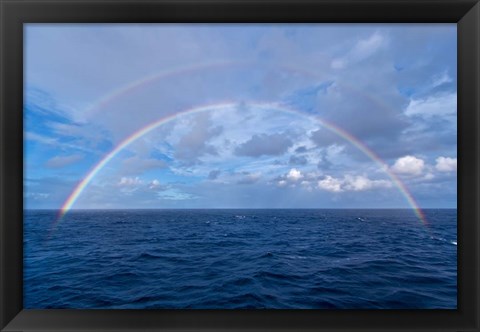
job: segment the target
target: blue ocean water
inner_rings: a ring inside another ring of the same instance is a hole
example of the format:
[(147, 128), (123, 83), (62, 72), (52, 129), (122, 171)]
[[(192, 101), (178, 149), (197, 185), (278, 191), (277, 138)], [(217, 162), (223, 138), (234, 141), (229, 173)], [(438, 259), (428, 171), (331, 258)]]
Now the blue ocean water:
[(135, 210), (71, 211), (51, 230), (58, 211), (48, 210), (24, 211), (24, 308), (126, 308), (130, 309), (167, 308), (233, 308), (366, 309), (457, 308), (457, 211), (452, 209), (424, 210), (429, 225), (423, 225), (411, 210)]

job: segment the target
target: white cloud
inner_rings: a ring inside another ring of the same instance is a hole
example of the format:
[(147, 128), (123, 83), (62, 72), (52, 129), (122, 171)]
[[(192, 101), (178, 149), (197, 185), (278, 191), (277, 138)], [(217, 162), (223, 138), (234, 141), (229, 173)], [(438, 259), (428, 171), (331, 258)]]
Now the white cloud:
[(434, 174), (433, 174), (429, 172), (429, 173), (426, 174), (423, 178), (423, 180), (431, 180), (435, 178)]
[(138, 177), (122, 177), (118, 183), (119, 186), (137, 186), (143, 184), (143, 181)]
[(317, 184), (319, 188), (327, 191), (334, 192), (339, 192), (343, 191), (342, 186), (342, 181), (338, 179), (334, 178), (330, 176), (326, 176), (323, 180), (319, 180)]
[(154, 189), (160, 186), (160, 181), (156, 179), (154, 179), (150, 184), (149, 188), (152, 189)]
[(50, 194), (48, 193), (36, 193), (28, 192), (30, 193), (26, 193), (26, 197), (29, 198), (36, 200), (40, 200), (49, 198), (50, 196)]
[(457, 93), (450, 93), (446, 94), (433, 96), (422, 99), (411, 99), (404, 113), (408, 116), (419, 116), (427, 118), (437, 116), (444, 117), (450, 115), (455, 115), (457, 111)]
[(324, 190), (332, 192), (357, 191), (364, 191), (376, 188), (390, 188), (392, 185), (390, 181), (384, 180), (372, 180), (365, 176), (356, 176), (346, 175), (343, 179), (335, 178), (331, 176), (327, 176), (323, 179), (317, 182), (318, 188)]
[(437, 87), (445, 83), (450, 83), (452, 82), (452, 78), (450, 77), (446, 71), (445, 70), (442, 74), (438, 75), (433, 78), (432, 87), (433, 88)]
[(160, 190), (163, 191), (167, 189), (167, 187), (161, 183), (158, 179), (154, 179), (150, 181), (144, 180), (138, 177), (121, 177), (121, 179), (117, 182), (117, 186), (120, 187), (120, 192), (124, 194), (131, 194), (135, 192), (141, 194), (152, 191), (156, 191)]
[(180, 201), (184, 200), (188, 200), (197, 198), (197, 197), (193, 195), (188, 193), (182, 192), (176, 189), (168, 189), (166, 190), (157, 194), (158, 198), (165, 200)]
[(436, 159), (436, 163), (435, 168), (440, 172), (453, 172), (457, 170), (457, 158), (444, 157), (440, 157)]
[(282, 187), (289, 185), (294, 188), (298, 182), (303, 179), (305, 180), (300, 183), (305, 187), (308, 183), (309, 187), (311, 181), (316, 181), (318, 178), (318, 176), (312, 177), (313, 176), (309, 173), (303, 173), (299, 170), (295, 168), (292, 168), (286, 173), (279, 176), (275, 179), (277, 186)]
[(407, 175), (420, 175), (425, 167), (425, 164), (423, 160), (413, 156), (407, 155), (396, 160), (396, 161), (392, 167), (392, 170), (397, 173)]
[(287, 179), (295, 182), (303, 178), (303, 174), (298, 170), (294, 168), (290, 170), (286, 176)]
[(277, 183), (277, 184), (279, 187), (283, 187), (287, 185), (287, 181), (283, 180), (279, 180)]
[(387, 188), (391, 187), (391, 182), (384, 180), (371, 180), (364, 176), (352, 176), (346, 175), (344, 182), (344, 186), (345, 190), (358, 191), (363, 191), (375, 188)]

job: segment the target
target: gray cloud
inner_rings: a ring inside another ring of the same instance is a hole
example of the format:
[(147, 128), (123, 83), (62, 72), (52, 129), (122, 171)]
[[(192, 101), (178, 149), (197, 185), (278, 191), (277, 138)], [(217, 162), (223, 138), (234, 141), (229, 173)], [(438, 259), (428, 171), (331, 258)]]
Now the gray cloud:
[(330, 162), (325, 153), (322, 153), (320, 156), (319, 161), (317, 165), (317, 168), (321, 170), (327, 170), (331, 169), (331, 168), (333, 164)]
[(74, 155), (62, 156), (56, 156), (48, 160), (45, 165), (50, 168), (61, 168), (75, 163), (83, 159), (85, 155), (79, 154), (72, 154)]
[(137, 156), (132, 157), (122, 161), (122, 166), (120, 171), (122, 175), (139, 175), (146, 171), (154, 169), (162, 169), (167, 168), (168, 165), (165, 161), (152, 158), (141, 158)]
[(296, 147), (295, 152), (299, 153), (303, 153), (307, 152), (307, 148), (305, 146), (301, 146), (297, 148)]
[(311, 133), (310, 138), (318, 147), (325, 147), (338, 143), (342, 143), (343, 139), (337, 135), (326, 129), (322, 128), (319, 129)]
[(214, 180), (218, 178), (218, 177), (221, 173), (221, 171), (219, 170), (213, 170), (209, 172), (208, 177), (209, 180)]
[(238, 183), (236, 184), (253, 184), (259, 181), (261, 177), (261, 173), (256, 172), (258, 173), (243, 172), (242, 174), (242, 178), (236, 182)]
[(210, 118), (208, 114), (200, 114), (195, 117), (194, 123), (189, 133), (180, 138), (179, 142), (176, 146), (175, 157), (188, 164), (193, 164), (198, 162), (200, 157), (206, 154), (216, 155), (217, 153), (216, 147), (207, 143), (210, 139), (219, 135), (222, 133), (223, 128), (220, 126), (213, 127)]
[(235, 150), (235, 155), (242, 156), (257, 157), (265, 155), (266, 156), (273, 156), (280, 155), (284, 154), (293, 143), (288, 134), (286, 133), (275, 133), (273, 134), (259, 134), (252, 136), (249, 140), (238, 146)]
[(300, 156), (292, 155), (291, 157), (290, 155), (289, 164), (292, 165), (306, 165), (308, 162), (307, 158), (304, 156)]

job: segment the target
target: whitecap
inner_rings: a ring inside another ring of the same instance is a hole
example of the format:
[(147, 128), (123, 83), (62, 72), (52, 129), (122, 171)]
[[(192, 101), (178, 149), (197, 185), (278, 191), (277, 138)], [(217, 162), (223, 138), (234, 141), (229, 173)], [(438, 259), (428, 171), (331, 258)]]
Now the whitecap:
[(287, 257), (285, 258), (292, 259), (307, 259), (307, 257), (298, 255), (288, 255), (284, 257)]

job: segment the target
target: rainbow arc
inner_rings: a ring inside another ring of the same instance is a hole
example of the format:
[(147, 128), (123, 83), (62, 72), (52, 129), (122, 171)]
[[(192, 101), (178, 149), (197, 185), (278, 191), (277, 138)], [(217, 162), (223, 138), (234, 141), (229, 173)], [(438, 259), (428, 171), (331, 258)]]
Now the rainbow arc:
[[(176, 119), (198, 113), (217, 111), (231, 111), (238, 108), (239, 103), (231, 102), (227, 102), (190, 108), (180, 112), (161, 118), (156, 121), (145, 126), (134, 132), (123, 140), (100, 160), (97, 164), (93, 166), (83, 179), (79, 182), (62, 205), (57, 221), (61, 220), (72, 208), (82, 193), (101, 170), (117, 155), (135, 141), (151, 132), (157, 128)], [(310, 119), (317, 122), (325, 128), (350, 143), (376, 163), (388, 176), (404, 197), (422, 223), (426, 225), (428, 224), (423, 212), (406, 186), (396, 174), (391, 171), (387, 163), (383, 160), (363, 142), (340, 127), (315, 115), (307, 114), (287, 106), (275, 103), (259, 102), (248, 103), (247, 106), (259, 111), (266, 110), (272, 110), (299, 115)]]

